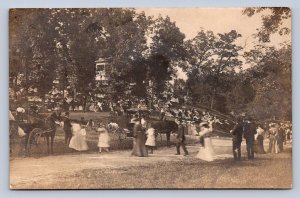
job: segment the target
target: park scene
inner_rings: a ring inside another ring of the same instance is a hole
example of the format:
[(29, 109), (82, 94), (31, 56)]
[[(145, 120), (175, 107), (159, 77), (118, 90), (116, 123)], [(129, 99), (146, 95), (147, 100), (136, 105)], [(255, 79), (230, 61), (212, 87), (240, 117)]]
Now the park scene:
[(9, 110), (10, 173), (10, 189), (228, 189), (274, 189), (292, 189), (292, 84), (291, 9), (284, 7), (262, 7), (258, 8), (73, 8), (47, 9), (10, 9), (9, 14)]

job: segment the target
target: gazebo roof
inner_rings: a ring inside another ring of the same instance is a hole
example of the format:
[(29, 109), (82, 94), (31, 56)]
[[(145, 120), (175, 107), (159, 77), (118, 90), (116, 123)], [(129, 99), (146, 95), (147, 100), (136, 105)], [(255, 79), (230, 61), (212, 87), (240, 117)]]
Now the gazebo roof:
[(109, 58), (100, 58), (94, 62), (97, 63), (108, 62), (109, 60)]

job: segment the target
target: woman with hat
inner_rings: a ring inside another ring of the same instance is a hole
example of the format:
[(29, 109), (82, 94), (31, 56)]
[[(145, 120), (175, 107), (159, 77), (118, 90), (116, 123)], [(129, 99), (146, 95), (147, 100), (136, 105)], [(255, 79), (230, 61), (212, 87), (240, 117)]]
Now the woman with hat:
[(146, 139), (145, 134), (145, 130), (142, 129), (142, 124), (141, 126), (140, 118), (136, 118), (131, 121), (134, 123), (133, 136), (134, 136), (133, 143), (133, 149), (131, 155), (134, 156), (143, 157), (147, 157), (148, 155), (148, 153), (145, 145)]
[(262, 125), (258, 125), (257, 129), (256, 130), (257, 134), (255, 136), (255, 146), (254, 151), (259, 154), (264, 154), (266, 153), (264, 149), (264, 129), (260, 126)]
[(209, 135), (212, 131), (212, 121), (208, 122), (205, 121), (200, 123), (200, 130), (199, 134), (200, 138), (200, 148), (198, 153), (195, 157), (205, 161), (213, 161), (215, 157), (214, 151), (212, 145), (211, 139), (209, 136)]
[(83, 127), (82, 129), (81, 126), (79, 122), (75, 122), (75, 121), (70, 125), (72, 125), (72, 129), (73, 135), (70, 141), (69, 146), (71, 148), (78, 151), (84, 151), (88, 150), (88, 147), (86, 139), (86, 131)]
[(272, 123), (268, 125), (270, 126), (269, 130), (269, 136), (268, 134), (269, 140), (269, 148), (268, 152), (271, 153), (277, 153), (277, 140), (276, 142), (278, 132), (278, 128), (276, 123)]

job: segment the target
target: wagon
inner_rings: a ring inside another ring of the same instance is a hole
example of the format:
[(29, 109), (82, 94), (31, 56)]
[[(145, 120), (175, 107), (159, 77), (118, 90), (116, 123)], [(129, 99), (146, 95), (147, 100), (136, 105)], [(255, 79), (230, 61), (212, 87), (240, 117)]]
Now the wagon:
[(28, 124), (27, 122), (28, 127), (32, 129), (28, 134), (26, 143), (25, 148), (27, 154), (30, 155), (31, 153), (32, 147), (34, 146), (40, 150), (42, 149), (40, 146), (42, 142), (42, 141), (46, 142), (48, 155), (50, 152), (53, 153), (53, 145), (56, 129), (55, 125), (58, 124), (51, 116), (49, 116), (45, 118), (38, 118), (34, 116), (28, 116)]

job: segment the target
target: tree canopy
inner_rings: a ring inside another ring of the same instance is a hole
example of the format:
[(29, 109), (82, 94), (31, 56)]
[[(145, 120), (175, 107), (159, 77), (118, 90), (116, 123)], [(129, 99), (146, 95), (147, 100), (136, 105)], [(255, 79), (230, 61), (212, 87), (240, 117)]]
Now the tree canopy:
[[(258, 39), (257, 45), (246, 51), (236, 41), (243, 36), (238, 31), (233, 30), (223, 33), (206, 30), (202, 28), (194, 38), (187, 39), (176, 24), (168, 17), (151, 17), (142, 12), (138, 12), (134, 9), (109, 8), (97, 9), (10, 9), (10, 89), (15, 101), (24, 102), (31, 92), (45, 100), (47, 96), (54, 88), (53, 81), (59, 81), (57, 89), (63, 100), (73, 94), (80, 93), (84, 105), (97, 94), (105, 92), (95, 81), (95, 61), (102, 57), (108, 60), (110, 67), (108, 88), (110, 99), (115, 100), (121, 97), (155, 98), (163, 99), (163, 94), (168, 88), (182, 101), (195, 106), (199, 105), (226, 113), (234, 112), (239, 113), (245, 112), (257, 118), (270, 118), (274, 116), (284, 119), (291, 119), (291, 45), (288, 43), (276, 48), (265, 44), (270, 41), (270, 35), (277, 33), (284, 35), (291, 31), (282, 25), (285, 20), (290, 18), (290, 8), (246, 8), (241, 15), (245, 14), (250, 17), (258, 13), (267, 12), (261, 17), (262, 25), (255, 34)], [(179, 79), (175, 73), (179, 66), (188, 75), (186, 80)]]

